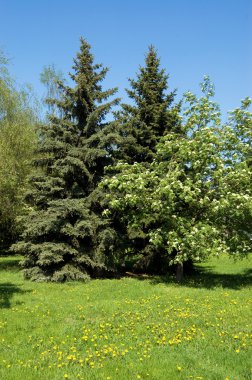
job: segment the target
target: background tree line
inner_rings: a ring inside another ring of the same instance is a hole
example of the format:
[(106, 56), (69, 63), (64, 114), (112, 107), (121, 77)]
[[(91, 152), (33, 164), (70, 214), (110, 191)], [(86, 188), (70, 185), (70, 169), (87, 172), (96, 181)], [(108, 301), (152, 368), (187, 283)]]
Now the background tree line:
[[(81, 38), (80, 50), (75, 59), (70, 76), (72, 85), (68, 85), (61, 74), (53, 66), (45, 68), (41, 78), (48, 91), (47, 103), (49, 113), (43, 122), (38, 122), (38, 111), (28, 99), (28, 92), (17, 90), (6, 69), (6, 62), (2, 57), (0, 79), (0, 228), (1, 244), (24, 256), (22, 264), (26, 278), (38, 281), (86, 280), (90, 277), (113, 275), (130, 263), (135, 270), (162, 273), (168, 271), (172, 264), (177, 266), (177, 278), (181, 279), (184, 263), (203, 260), (211, 254), (229, 253), (244, 256), (251, 250), (251, 214), (252, 210), (251, 177), (251, 126), (250, 99), (243, 100), (241, 106), (229, 114), (228, 123), (223, 123), (218, 105), (213, 102), (214, 88), (207, 77), (202, 84), (202, 94), (200, 98), (188, 92), (182, 100), (176, 101), (176, 91), (168, 91), (168, 75), (160, 66), (160, 60), (152, 45), (147, 52), (144, 66), (140, 68), (135, 79), (129, 80), (129, 104), (120, 104), (119, 111), (114, 111), (120, 102), (115, 96), (117, 89), (104, 90), (101, 84), (109, 69), (95, 63), (88, 43)], [(114, 116), (111, 122), (108, 117), (112, 112)]]

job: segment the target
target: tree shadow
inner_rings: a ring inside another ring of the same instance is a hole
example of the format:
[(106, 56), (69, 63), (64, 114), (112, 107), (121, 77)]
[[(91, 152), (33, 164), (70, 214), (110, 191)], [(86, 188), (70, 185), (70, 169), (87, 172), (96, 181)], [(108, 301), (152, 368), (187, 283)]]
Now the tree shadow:
[(19, 271), (20, 269), (19, 264), (20, 260), (20, 256), (19, 258), (5, 259), (1, 261), (0, 262), (0, 271)]
[[(213, 271), (212, 266), (204, 267), (196, 266), (193, 273), (190, 275), (185, 275), (184, 279), (179, 285), (187, 287), (200, 288), (213, 289), (217, 287), (227, 288), (229, 289), (238, 290), (252, 285), (252, 269), (246, 269), (240, 273), (218, 273)], [(162, 283), (171, 284), (177, 284), (176, 281), (175, 276), (171, 275), (165, 276), (156, 276), (151, 278), (151, 283), (156, 284)]]
[[(9, 282), (4, 283), (0, 284), (0, 308), (10, 308), (11, 306), (11, 300), (14, 295), (14, 294), (18, 293), (19, 294), (23, 294), (29, 292), (31, 292), (31, 290), (23, 290), (19, 287), (16, 285)], [(24, 302), (17, 302), (17, 304), (21, 304)]]

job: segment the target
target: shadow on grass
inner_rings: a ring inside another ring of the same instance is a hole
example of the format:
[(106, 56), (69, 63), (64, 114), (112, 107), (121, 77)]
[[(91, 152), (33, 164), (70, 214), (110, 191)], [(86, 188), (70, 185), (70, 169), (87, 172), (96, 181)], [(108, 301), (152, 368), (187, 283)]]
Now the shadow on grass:
[[(11, 306), (11, 300), (14, 295), (14, 294), (18, 293), (19, 294), (23, 294), (31, 291), (29, 290), (23, 290), (19, 287), (16, 285), (9, 282), (5, 282), (7, 283), (1, 283), (0, 286), (0, 308), (10, 308)], [(21, 304), (24, 302), (16, 302), (16, 304)]]
[(5, 258), (1, 261), (0, 262), (0, 271), (19, 271), (20, 269), (19, 265), (20, 259), (20, 257), (14, 257), (11, 259), (5, 259)]
[[(226, 288), (231, 289), (238, 290), (252, 285), (252, 269), (247, 269), (240, 273), (231, 274), (219, 273), (212, 271), (212, 267), (196, 267), (194, 273), (190, 275), (184, 277), (183, 282), (179, 285), (188, 287), (201, 288), (212, 289), (218, 287)], [(170, 275), (168, 276), (156, 276), (151, 278), (151, 282), (154, 284), (165, 283), (169, 284), (173, 283), (176, 284), (175, 276)]]

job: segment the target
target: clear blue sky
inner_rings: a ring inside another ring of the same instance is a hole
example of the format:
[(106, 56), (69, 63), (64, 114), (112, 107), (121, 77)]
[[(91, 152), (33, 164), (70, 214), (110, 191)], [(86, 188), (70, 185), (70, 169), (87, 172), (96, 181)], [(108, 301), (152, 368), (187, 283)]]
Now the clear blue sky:
[(216, 87), (216, 98), (224, 112), (238, 106), (241, 99), (247, 96), (252, 96), (252, 0), (128, 0), (124, 1), (103, 0), (0, 0), (0, 46), (11, 59), (11, 72), (20, 83), (29, 82), (40, 97), (44, 93), (39, 81), (39, 76), (44, 65), (54, 64), (66, 74), (71, 68), (72, 60), (79, 48), (79, 37), (83, 36), (91, 44), (96, 60), (111, 68), (105, 83), (106, 86), (116, 86), (120, 87), (119, 96), (126, 98), (124, 88), (128, 86), (127, 77), (134, 77), (139, 65), (143, 64), (145, 52), (150, 44), (155, 45), (161, 58), (161, 63), (170, 75), (170, 89), (178, 88), (180, 95), (187, 90), (198, 91), (198, 84), (206, 73), (210, 76)]

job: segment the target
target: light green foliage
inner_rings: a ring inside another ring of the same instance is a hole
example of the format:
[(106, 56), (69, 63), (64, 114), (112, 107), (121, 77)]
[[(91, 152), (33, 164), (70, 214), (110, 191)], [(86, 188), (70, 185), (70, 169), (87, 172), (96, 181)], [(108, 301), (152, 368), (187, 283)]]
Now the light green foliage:
[(252, 257), (236, 263), (227, 256), (222, 257), (197, 266), (201, 273), (192, 277), (183, 285), (176, 285), (173, 279), (155, 277), (125, 278), (109, 280), (93, 280), (84, 285), (80, 283), (57, 284), (49, 283), (35, 283), (24, 281), (16, 265), (18, 258), (12, 257), (0, 258), (1, 275), (0, 354), (0, 378), (8, 380), (48, 380), (115, 380), (148, 380), (247, 380), (251, 378), (251, 273)]
[(10, 243), (17, 233), (18, 228), (17, 217), (23, 210), (24, 206), (20, 199), (26, 186), (26, 178), (31, 170), (30, 163), (36, 143), (35, 123), (36, 125), (35, 109), (31, 110), (31, 94), (29, 90), (17, 90), (15, 85), (8, 72), (7, 60), (0, 57), (0, 244), (6, 245)]
[(55, 99), (60, 100), (62, 93), (61, 83), (64, 81), (64, 77), (62, 72), (61, 71), (56, 69), (55, 65), (51, 64), (53, 65), (44, 66), (44, 67), (40, 75), (40, 80), (42, 84), (46, 87), (46, 94), (44, 99), (44, 103), (47, 105), (48, 109), (48, 116), (51, 114), (57, 114), (57, 112), (60, 112), (57, 108), (55, 104), (53, 103)]
[(245, 254), (251, 250), (251, 226), (252, 208), (251, 173), (247, 159), (251, 154), (251, 114), (248, 110), (250, 103), (249, 99), (244, 100), (240, 108), (231, 113), (229, 125), (222, 125), (218, 106), (210, 99), (213, 95), (213, 88), (207, 77), (202, 86), (203, 96), (199, 99), (191, 93), (187, 93), (184, 98), (185, 108), (182, 117), (181, 133), (168, 132), (158, 146), (155, 159), (148, 168), (141, 163), (128, 164), (122, 162), (117, 166), (119, 173), (112, 178), (105, 181), (103, 185), (110, 189), (110, 209), (107, 214), (112, 210), (118, 211), (130, 230), (139, 235), (147, 231), (149, 242), (160, 251), (165, 250), (170, 264), (177, 263), (182, 263), (190, 259), (198, 261), (206, 258), (212, 253), (218, 255), (225, 252)]

